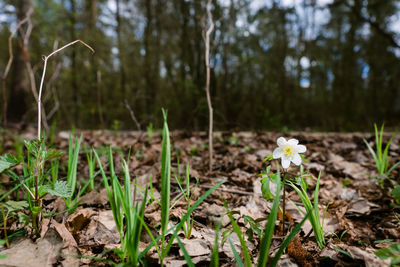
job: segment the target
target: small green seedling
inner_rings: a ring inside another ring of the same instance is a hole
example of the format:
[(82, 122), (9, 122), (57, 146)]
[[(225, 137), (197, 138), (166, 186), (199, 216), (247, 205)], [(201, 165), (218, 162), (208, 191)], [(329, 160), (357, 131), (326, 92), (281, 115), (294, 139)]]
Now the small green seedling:
[[(185, 199), (186, 203), (186, 211), (190, 210), (191, 204), (191, 199), (192, 197), (190, 183), (190, 176), (189, 171), (190, 167), (187, 163), (186, 168), (185, 182), (184, 186), (176, 174), (175, 179), (177, 183), (182, 194), (180, 198), (178, 198), (172, 206), (174, 206), (182, 197)], [(189, 216), (188, 220), (187, 220), (182, 229), (184, 232), (186, 238), (190, 240), (192, 230), (193, 228), (194, 220)]]
[(378, 250), (375, 254), (381, 259), (383, 260), (387, 259), (391, 259), (391, 261), (390, 265), (394, 267), (396, 267), (400, 266), (400, 243), (396, 243), (391, 245), (387, 248), (382, 248)]
[[(263, 267), (267, 266), (273, 235), (274, 235), (275, 225), (279, 208), (280, 198), (281, 193), (282, 189), (282, 183), (279, 170), (273, 181), (277, 187), (272, 208), (269, 216), (265, 225), (264, 229), (261, 234), (260, 247), (257, 264), (258, 267)], [(227, 213), (232, 225), (234, 231), (239, 238), (241, 244), (242, 250), (242, 254), (244, 257), (244, 264), (238, 253), (232, 243), (230, 243), (233, 253), (235, 256), (236, 261), (239, 266), (253, 266), (252, 264), (251, 257), (246, 244), (244, 237), (232, 215), (232, 213), (227, 207), (225, 202), (225, 208), (227, 209)], [(296, 236), (301, 229), (301, 227), (304, 223), (311, 213), (309, 211), (305, 216), (300, 223), (295, 226), (282, 243), (279, 249), (276, 253), (271, 262), (268, 266), (275, 267), (277, 264), (284, 251), (287, 247), (292, 239)]]
[(302, 212), (304, 216), (306, 213), (310, 213), (309, 220), (312, 226), (313, 230), (318, 246), (322, 249), (325, 245), (325, 241), (323, 229), (323, 222), (321, 223), (319, 212), (319, 184), (321, 175), (320, 171), (317, 181), (316, 187), (314, 193), (314, 199), (313, 204), (307, 194), (307, 189), (308, 185), (305, 179), (306, 174), (300, 175), (302, 176), (297, 177), (297, 185), (290, 181), (288, 182), (291, 187), (296, 191), (300, 198), (306, 211), (304, 211), (296, 205), (300, 212)]
[(121, 239), (121, 249), (115, 249), (116, 254), (118, 255), (123, 262), (132, 266), (137, 266), (140, 261), (139, 243), (144, 221), (144, 213), (147, 200), (147, 188), (143, 194), (143, 198), (141, 202), (136, 200), (136, 192), (137, 188), (136, 185), (134, 191), (132, 194), (131, 184), (131, 180), (127, 163), (123, 159), (122, 167), (124, 175), (124, 188), (120, 184), (114, 169), (114, 164), (111, 147), (109, 153), (110, 179), (111, 179), (110, 184), (99, 157), (95, 151), (93, 151), (99, 165), (104, 184), (106, 188), (115, 223)]
[(400, 162), (395, 163), (394, 165), (389, 168), (390, 158), (388, 154), (390, 145), (393, 139), (393, 134), (390, 138), (385, 147), (383, 147), (383, 135), (384, 125), (382, 125), (379, 132), (377, 126), (378, 125), (374, 124), (375, 134), (375, 138), (376, 150), (374, 150), (364, 138), (364, 141), (374, 160), (377, 169), (378, 175), (371, 177), (375, 179), (382, 189), (385, 189), (385, 180), (389, 181), (392, 186), (394, 186), (394, 184), (390, 177), (391, 172), (400, 165)]

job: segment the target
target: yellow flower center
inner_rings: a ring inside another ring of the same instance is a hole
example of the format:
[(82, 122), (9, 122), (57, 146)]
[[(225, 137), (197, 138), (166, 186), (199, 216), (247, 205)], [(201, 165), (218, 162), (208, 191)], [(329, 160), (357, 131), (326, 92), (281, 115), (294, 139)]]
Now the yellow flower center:
[(286, 146), (285, 148), (284, 146), (283, 153), (284, 155), (288, 157), (292, 156), (294, 153), (293, 148), (290, 146)]

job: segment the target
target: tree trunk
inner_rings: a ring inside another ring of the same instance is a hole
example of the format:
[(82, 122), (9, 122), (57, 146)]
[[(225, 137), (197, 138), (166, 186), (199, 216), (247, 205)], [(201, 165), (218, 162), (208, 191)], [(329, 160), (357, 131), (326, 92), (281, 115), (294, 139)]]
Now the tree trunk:
[[(24, 53), (22, 46), (22, 38), (19, 30), (17, 37), (18, 43), (20, 44), (15, 51), (15, 60), (13, 66), (13, 79), (11, 85), (9, 97), (9, 101), (7, 111), (9, 121), (17, 122), (22, 121), (24, 116), (28, 110), (31, 103), (30, 102), (30, 86), (29, 75), (26, 70), (25, 66), (25, 62), (29, 59), (29, 55)], [(17, 18), (18, 22), (24, 19), (28, 10), (33, 6), (33, 0), (19, 0), (13, 2), (16, 9)], [(21, 31), (25, 33), (27, 25), (22, 25)], [(25, 51), (29, 51), (28, 47), (24, 47), (28, 50)]]

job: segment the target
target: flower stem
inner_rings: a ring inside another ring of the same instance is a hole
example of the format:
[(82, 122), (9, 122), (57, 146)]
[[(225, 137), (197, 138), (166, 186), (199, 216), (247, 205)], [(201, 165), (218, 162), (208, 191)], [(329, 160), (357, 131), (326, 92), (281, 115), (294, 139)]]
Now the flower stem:
[(285, 224), (286, 208), (286, 193), (285, 195), (286, 189), (285, 191), (286, 181), (287, 174), (286, 170), (284, 170), (283, 187), (283, 210), (282, 215), (283, 213), (282, 220), (282, 232), (284, 236), (285, 234)]

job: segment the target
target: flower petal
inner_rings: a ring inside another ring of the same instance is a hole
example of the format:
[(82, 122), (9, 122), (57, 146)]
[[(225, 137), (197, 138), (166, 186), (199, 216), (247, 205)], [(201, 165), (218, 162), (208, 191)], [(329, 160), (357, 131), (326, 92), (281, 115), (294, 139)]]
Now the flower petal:
[(279, 137), (277, 140), (277, 145), (279, 146), (283, 146), (287, 144), (287, 142), (285, 138), (283, 137)]
[(303, 153), (307, 151), (306, 146), (302, 145), (297, 145), (296, 148), (297, 153)]
[(281, 163), (283, 168), (286, 169), (290, 166), (290, 160), (286, 158), (282, 158)]
[(273, 151), (273, 158), (276, 159), (281, 158), (284, 154), (283, 155), (283, 150), (279, 147), (277, 148)]
[(291, 139), (287, 141), (289, 142), (288, 143), (292, 146), (295, 146), (300, 142), (296, 139)]
[(299, 166), (301, 164), (302, 160), (299, 154), (297, 153), (295, 153), (292, 158), (291, 160), (295, 165)]

